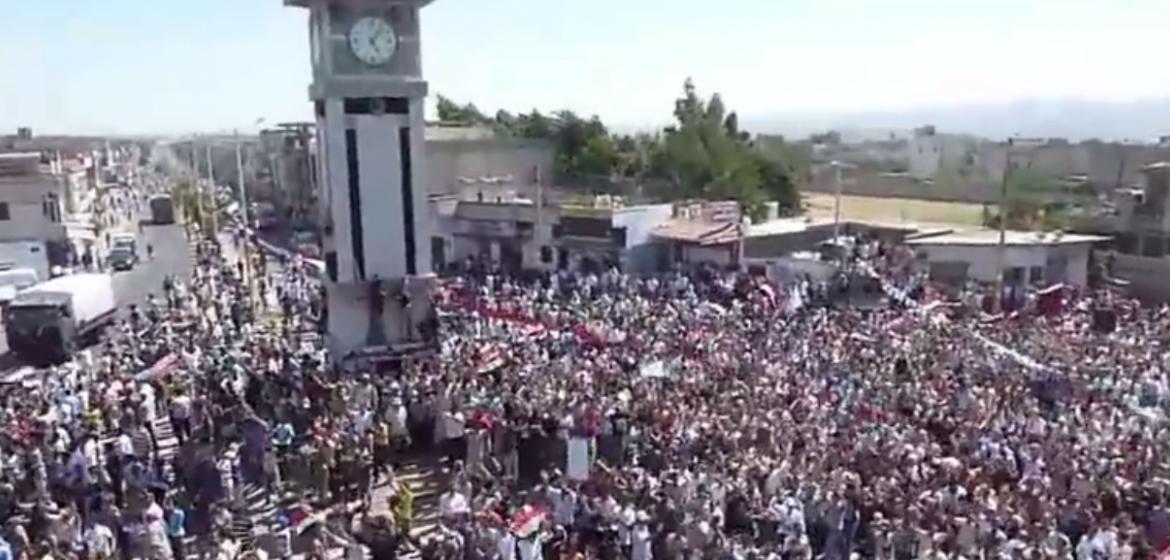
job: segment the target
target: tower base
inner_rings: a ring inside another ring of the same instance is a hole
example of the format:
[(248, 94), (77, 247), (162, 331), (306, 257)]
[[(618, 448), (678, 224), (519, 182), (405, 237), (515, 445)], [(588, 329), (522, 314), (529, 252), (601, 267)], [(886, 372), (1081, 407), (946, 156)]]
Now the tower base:
[(336, 364), (400, 357), (430, 352), (437, 348), (437, 320), (431, 295), (434, 275), (406, 278), (369, 283), (339, 284), (330, 283), (325, 286), (328, 309), (326, 344)]

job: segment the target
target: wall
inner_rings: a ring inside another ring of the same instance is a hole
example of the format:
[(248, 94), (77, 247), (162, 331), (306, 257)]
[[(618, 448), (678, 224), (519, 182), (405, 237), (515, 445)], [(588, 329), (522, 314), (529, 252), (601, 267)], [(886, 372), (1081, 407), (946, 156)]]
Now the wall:
[(652, 242), (651, 231), (672, 218), (673, 207), (671, 204), (657, 204), (614, 209), (612, 219), (614, 227), (625, 227), (626, 244), (624, 248), (628, 249)]
[(50, 265), (48, 249), (45, 243), (41, 241), (7, 241), (0, 243), (0, 270), (6, 270), (14, 268), (30, 268), (36, 272), (39, 280), (43, 281), (49, 279)]
[(909, 140), (908, 154), (909, 160), (908, 171), (910, 175), (918, 179), (925, 179), (934, 177), (938, 172), (941, 161), (941, 141), (936, 135), (922, 135), (916, 134)]
[[(1134, 296), (1153, 301), (1164, 302), (1170, 301), (1170, 283), (1166, 280), (1170, 275), (1170, 258), (1154, 258), (1116, 253), (1112, 257), (1112, 277), (1125, 280), (1130, 283), (1128, 291)], [(1096, 258), (1103, 262), (1110, 260), (1106, 252), (1098, 252)]]
[(433, 195), (456, 194), (467, 189), (467, 182), (460, 179), (478, 179), (484, 177), (512, 177), (511, 185), (520, 188), (530, 187), (542, 182), (546, 185), (551, 184), (554, 167), (553, 147), (546, 142), (497, 139), (493, 140), (427, 140), (427, 173), (429, 193)]
[[(1050, 246), (1035, 245), (1029, 246), (1008, 246), (1004, 252), (1004, 271), (1014, 267), (1022, 267), (1026, 279), (1033, 267), (1040, 267), (1042, 274), (1051, 256), (1063, 255), (1068, 259), (1065, 277), (1058, 281), (1081, 287), (1087, 283), (1087, 265), (1089, 249), (1089, 244), (1066, 244)], [(997, 281), (999, 248), (995, 245), (959, 245), (951, 244), (931, 245), (923, 243), (915, 243), (913, 248), (925, 263), (948, 262), (965, 262), (969, 264), (968, 277), (979, 282), (992, 283)]]
[(625, 249), (620, 257), (622, 270), (630, 273), (645, 274), (659, 270), (662, 265), (664, 248), (650, 235), (653, 229), (671, 219), (673, 211), (673, 204), (656, 204), (615, 209), (612, 218), (614, 228), (625, 228)]
[[(9, 204), (9, 219), (0, 221), (0, 241), (25, 240), (65, 240), (65, 227), (60, 221), (54, 222), (46, 216), (44, 203), (45, 197), (51, 193), (59, 194), (63, 190), (61, 182), (55, 177), (47, 175), (0, 178), (0, 202)], [(58, 212), (59, 216), (63, 217), (62, 213)]]
[(713, 264), (719, 266), (727, 266), (731, 264), (734, 247), (726, 245), (708, 246), (700, 246), (687, 244), (683, 246), (683, 259), (685, 263), (693, 265), (698, 264)]
[[(880, 197), (911, 198), (929, 200), (981, 203), (995, 203), (999, 197), (999, 184), (992, 181), (975, 177), (963, 178), (952, 176), (937, 179), (930, 183), (921, 181), (908, 174), (898, 174), (880, 173), (869, 170), (861, 170), (842, 182), (841, 190), (843, 194)], [(832, 194), (834, 190), (832, 173), (826, 170), (816, 172), (810, 182), (801, 188), (806, 191)]]

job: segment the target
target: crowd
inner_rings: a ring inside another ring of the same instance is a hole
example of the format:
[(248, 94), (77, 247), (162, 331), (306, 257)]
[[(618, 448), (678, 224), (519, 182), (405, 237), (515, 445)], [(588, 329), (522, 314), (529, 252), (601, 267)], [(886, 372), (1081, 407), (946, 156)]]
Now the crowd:
[[(863, 309), (834, 305), (834, 287), (804, 283), (802, 291), (786, 292), (746, 278), (710, 273), (638, 279), (614, 273), (584, 277), (557, 275), (525, 284), (488, 275), (451, 282), (440, 299), (450, 311), (435, 392), (441, 392), (444, 452), (470, 480), (463, 497), (448, 496), (447, 521), (464, 532), (455, 541), (482, 557), (514, 558), (513, 545), (539, 543), (542, 552), (610, 558), (1150, 558), (1170, 542), (1164, 424), (1167, 395), (1164, 334), (1170, 322), (1164, 311), (1117, 303), (1121, 316), (1113, 333), (1094, 327), (1094, 313), (1102, 302), (1079, 296), (1057, 317), (1022, 308), (1009, 317), (988, 317), (977, 308), (909, 300), (893, 285), (890, 306)], [(546, 529), (522, 537), (509, 519), (530, 506), (548, 513)], [(889, 273), (892, 254), (875, 253), (871, 272)], [(916, 286), (912, 274), (893, 274)]]
[[(322, 316), (321, 290), (298, 263), (255, 263), (247, 275), (227, 240), (198, 245), (198, 264), (189, 279), (170, 278), (144, 305), (133, 307), (101, 346), (50, 372), (25, 370), (0, 384), (0, 558), (204, 558), (325, 557), (514, 559), (573, 558), (687, 559), (1006, 558), (1151, 559), (1170, 542), (1165, 409), (1170, 400), (1164, 338), (1170, 316), (1117, 301), (1120, 319), (1112, 333), (1094, 327), (1094, 299), (1079, 296), (1060, 314), (1040, 315), (1026, 309), (993, 321), (961, 306), (937, 306), (890, 251), (860, 251), (871, 265), (856, 270), (908, 284), (916, 302), (888, 283), (891, 305), (840, 306), (843, 284), (775, 286), (757, 278), (711, 270), (636, 278), (613, 271), (591, 275), (559, 273), (516, 279), (481, 270), (443, 281), (434, 296), (443, 321), (438, 352), (396, 364), (333, 368), (312, 318)], [(437, 498), (406, 482), (405, 470), (421, 466), (441, 478)]]

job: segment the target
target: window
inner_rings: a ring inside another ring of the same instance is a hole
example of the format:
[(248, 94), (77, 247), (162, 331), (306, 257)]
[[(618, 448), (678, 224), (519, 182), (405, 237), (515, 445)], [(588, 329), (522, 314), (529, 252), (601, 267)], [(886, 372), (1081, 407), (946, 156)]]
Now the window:
[(0, 221), (6, 221), (11, 219), (10, 212), (9, 204), (6, 202), (0, 202)]
[(1116, 237), (1116, 251), (1122, 254), (1137, 254), (1139, 242), (1137, 236), (1132, 234), (1122, 234), (1117, 236)]
[(966, 282), (968, 275), (969, 263), (958, 261), (937, 261), (929, 263), (929, 277), (931, 281), (952, 286), (961, 286)]
[(1044, 275), (1044, 267), (1040, 266), (1034, 266), (1029, 268), (1029, 279), (1030, 283), (1034, 285), (1038, 285), (1043, 284), (1045, 280)]
[(545, 264), (550, 264), (553, 260), (553, 248), (549, 246), (542, 246), (540, 249), (540, 261)]
[(1009, 267), (1004, 272), (1004, 280), (1005, 284), (1012, 285), (1020, 284), (1024, 279), (1025, 268), (1021, 267)]
[(1165, 252), (1165, 246), (1164, 239), (1159, 235), (1148, 235), (1143, 238), (1142, 247), (1142, 255), (1146, 257), (1160, 258), (1164, 256)]

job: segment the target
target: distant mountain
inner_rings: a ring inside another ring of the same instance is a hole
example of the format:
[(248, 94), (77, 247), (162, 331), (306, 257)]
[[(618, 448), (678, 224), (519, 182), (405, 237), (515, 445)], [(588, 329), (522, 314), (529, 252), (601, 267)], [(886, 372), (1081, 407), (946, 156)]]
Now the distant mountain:
[(1017, 135), (1027, 137), (1063, 137), (1073, 140), (1089, 139), (1154, 141), (1161, 135), (1170, 134), (1170, 97), (1118, 103), (1071, 99), (1038, 99), (999, 104), (925, 107), (907, 110), (847, 113), (781, 113), (757, 116), (740, 116), (741, 127), (754, 133), (779, 133), (791, 138), (798, 138), (831, 129), (840, 130), (848, 139), (888, 137), (891, 132), (901, 135), (916, 127), (932, 123), (940, 133), (966, 133), (991, 139), (1000, 139)]

